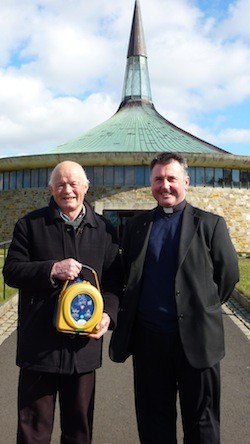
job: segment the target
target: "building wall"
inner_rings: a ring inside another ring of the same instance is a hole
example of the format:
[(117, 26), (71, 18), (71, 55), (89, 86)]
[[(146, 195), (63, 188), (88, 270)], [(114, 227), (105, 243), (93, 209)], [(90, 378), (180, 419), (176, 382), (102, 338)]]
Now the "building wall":
[[(187, 200), (193, 205), (212, 212), (222, 215), (225, 219), (227, 223), (233, 243), (238, 253), (250, 252), (250, 191), (241, 189), (198, 187), (190, 187), (187, 196)], [(46, 205), (49, 199), (49, 192), (47, 189), (35, 188), (29, 189), (8, 190), (0, 192), (1, 211), (0, 214), (0, 242), (11, 239), (15, 221), (23, 215), (32, 210)], [(155, 200), (153, 199), (149, 188), (140, 188), (134, 189), (101, 187), (89, 189), (88, 196), (89, 200), (93, 203), (96, 211), (101, 214), (103, 210), (144, 210), (155, 207)]]

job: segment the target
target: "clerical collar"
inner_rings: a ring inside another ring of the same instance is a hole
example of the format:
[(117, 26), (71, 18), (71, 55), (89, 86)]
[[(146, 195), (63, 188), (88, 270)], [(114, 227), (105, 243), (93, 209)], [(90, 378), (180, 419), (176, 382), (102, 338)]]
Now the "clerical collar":
[(186, 200), (183, 200), (183, 201), (175, 206), (171, 207), (162, 207), (163, 211), (166, 215), (170, 215), (174, 213), (182, 211), (185, 208), (186, 204)]
[(173, 207), (163, 207), (163, 209), (164, 213), (168, 215), (173, 214), (174, 210)]
[(78, 221), (78, 222), (82, 220), (86, 213), (86, 209), (84, 205), (83, 205), (81, 210), (77, 217), (73, 221), (65, 214), (59, 209), (59, 213), (61, 218), (66, 222), (70, 222)]

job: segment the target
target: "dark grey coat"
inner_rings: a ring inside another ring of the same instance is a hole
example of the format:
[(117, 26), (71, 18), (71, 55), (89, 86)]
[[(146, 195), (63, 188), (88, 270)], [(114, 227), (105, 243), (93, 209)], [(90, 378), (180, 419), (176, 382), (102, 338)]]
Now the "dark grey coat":
[[(76, 234), (74, 229), (65, 224), (60, 217), (52, 197), (48, 207), (37, 210), (21, 218), (15, 226), (13, 238), (3, 270), (5, 281), (8, 285), (19, 289), (19, 309), (17, 355), (17, 365), (33, 370), (67, 374), (71, 374), (75, 368), (78, 373), (90, 371), (101, 366), (102, 339), (95, 340), (85, 337), (57, 332), (53, 321), (56, 302), (63, 282), (55, 289), (50, 281), (50, 272), (54, 262), (71, 257), (95, 269), (101, 284), (105, 310), (109, 314), (115, 326), (118, 308), (118, 298), (121, 282), (121, 272), (119, 263), (117, 239), (112, 228), (101, 216), (94, 213), (90, 205), (85, 201), (86, 215)], [(93, 277), (88, 271), (83, 277), (95, 284)]]
[[(230, 239), (225, 221), (222, 217), (201, 210), (187, 204), (184, 210), (178, 256), (178, 267), (175, 280), (175, 295), (177, 308), (179, 331), (184, 351), (189, 362), (193, 367), (200, 368), (212, 366), (224, 356), (224, 336), (221, 306), (230, 296), (239, 278), (237, 255)], [(133, 352), (133, 331), (135, 326), (137, 307), (141, 288), (144, 262), (155, 209), (129, 219), (125, 231), (122, 254), (126, 276), (126, 285), (119, 314), (117, 327), (112, 335), (110, 347), (110, 356), (113, 361), (122, 362)]]

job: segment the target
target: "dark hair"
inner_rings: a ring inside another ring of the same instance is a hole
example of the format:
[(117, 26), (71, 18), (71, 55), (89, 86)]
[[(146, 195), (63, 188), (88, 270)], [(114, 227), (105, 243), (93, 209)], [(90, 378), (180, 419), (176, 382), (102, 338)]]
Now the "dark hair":
[(152, 171), (152, 170), (156, 164), (165, 165), (170, 163), (173, 161), (177, 161), (182, 166), (185, 173), (188, 174), (188, 166), (186, 160), (181, 154), (172, 152), (164, 152), (159, 154), (154, 158), (153, 158), (150, 164), (150, 171)]

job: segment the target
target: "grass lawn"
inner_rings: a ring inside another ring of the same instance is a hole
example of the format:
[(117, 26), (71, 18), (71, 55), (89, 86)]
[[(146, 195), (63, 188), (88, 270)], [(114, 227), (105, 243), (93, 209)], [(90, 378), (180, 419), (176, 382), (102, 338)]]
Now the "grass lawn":
[(236, 284), (236, 288), (239, 292), (243, 294), (249, 299), (250, 299), (250, 257), (246, 258), (243, 258), (239, 259), (240, 279), (239, 283)]
[[(0, 303), (1, 305), (4, 301), (4, 283), (2, 274), (2, 270), (4, 259), (4, 253), (2, 249), (0, 249)], [(5, 288), (5, 300), (9, 299), (10, 297), (15, 295), (17, 292), (17, 290), (13, 288), (11, 288), (6, 285)]]

